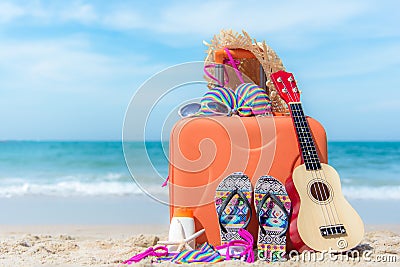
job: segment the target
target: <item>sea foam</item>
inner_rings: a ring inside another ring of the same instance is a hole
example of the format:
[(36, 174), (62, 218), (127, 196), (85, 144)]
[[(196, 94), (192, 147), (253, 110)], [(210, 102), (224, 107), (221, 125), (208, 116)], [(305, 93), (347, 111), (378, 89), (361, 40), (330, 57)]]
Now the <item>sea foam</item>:
[[(46, 184), (30, 183), (26, 182), (18, 185), (9, 185), (0, 187), (0, 197), (8, 197), (6, 198), (24, 196), (57, 196), (61, 197), (78, 196), (125, 196), (142, 194), (146, 193), (132, 181), (131, 183), (110, 182), (87, 183), (76, 181), (64, 181), (51, 184)], [(161, 188), (161, 185), (149, 185), (143, 187), (147, 194), (168, 194), (168, 188)]]

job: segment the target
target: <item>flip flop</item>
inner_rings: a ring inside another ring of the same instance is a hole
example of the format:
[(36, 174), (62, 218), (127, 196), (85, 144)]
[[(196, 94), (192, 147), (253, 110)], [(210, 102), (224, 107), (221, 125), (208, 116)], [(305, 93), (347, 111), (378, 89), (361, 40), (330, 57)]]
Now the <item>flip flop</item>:
[(220, 229), (221, 244), (225, 244), (233, 240), (240, 240), (242, 239), (238, 232), (241, 229), (245, 229), (249, 224), (252, 214), (251, 205), (250, 203), (252, 199), (252, 188), (251, 183), (248, 177), (242, 173), (233, 173), (221, 181), (216, 190), (215, 199), (216, 212), (217, 212)]
[(286, 252), (286, 233), (289, 226), (289, 218), (291, 203), (285, 188), (283, 184), (272, 176), (261, 176), (258, 180), (255, 186), (254, 194), (257, 216), (259, 227), (257, 248), (258, 246), (258, 259), (269, 262), (281, 261), (285, 258)]

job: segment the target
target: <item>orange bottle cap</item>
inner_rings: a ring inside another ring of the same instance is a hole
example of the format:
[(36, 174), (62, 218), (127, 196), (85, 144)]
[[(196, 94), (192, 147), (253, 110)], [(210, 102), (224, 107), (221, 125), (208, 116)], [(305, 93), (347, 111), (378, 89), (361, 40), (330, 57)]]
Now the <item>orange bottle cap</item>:
[(193, 218), (193, 210), (189, 208), (175, 208), (173, 217), (188, 217)]

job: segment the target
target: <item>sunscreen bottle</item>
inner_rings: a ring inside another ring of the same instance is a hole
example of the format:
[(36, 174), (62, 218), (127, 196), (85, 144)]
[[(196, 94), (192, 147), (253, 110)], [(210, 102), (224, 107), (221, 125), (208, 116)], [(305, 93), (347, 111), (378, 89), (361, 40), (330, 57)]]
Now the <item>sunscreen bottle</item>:
[[(187, 238), (195, 233), (195, 225), (193, 215), (193, 210), (188, 208), (177, 208), (174, 210), (174, 214), (170, 224), (169, 235), (168, 241), (181, 241)], [(177, 252), (178, 245), (168, 245), (169, 252)], [(188, 245), (193, 249), (195, 249), (195, 240), (192, 240)]]

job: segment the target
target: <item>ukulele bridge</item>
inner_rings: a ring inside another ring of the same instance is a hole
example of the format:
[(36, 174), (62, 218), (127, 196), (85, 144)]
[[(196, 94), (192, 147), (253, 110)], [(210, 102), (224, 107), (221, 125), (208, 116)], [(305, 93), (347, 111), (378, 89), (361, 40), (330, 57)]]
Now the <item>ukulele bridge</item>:
[(346, 234), (346, 230), (343, 224), (336, 224), (338, 225), (321, 226), (320, 228), (320, 232), (323, 238), (324, 237), (331, 237), (335, 236), (344, 235)]

